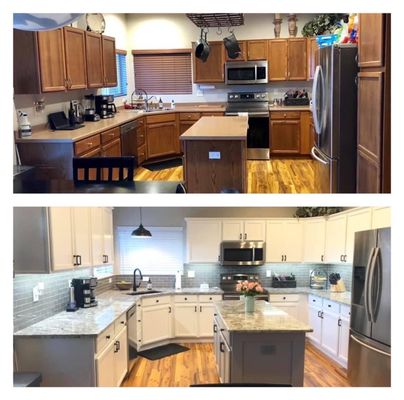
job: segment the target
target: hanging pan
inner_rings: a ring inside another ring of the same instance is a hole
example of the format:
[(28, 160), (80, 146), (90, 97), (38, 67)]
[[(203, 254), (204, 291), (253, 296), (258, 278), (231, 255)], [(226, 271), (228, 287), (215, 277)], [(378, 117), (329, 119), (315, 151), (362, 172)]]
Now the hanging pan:
[(207, 36), (208, 30), (204, 31), (202, 27), (200, 38), (196, 44), (195, 51), (195, 57), (199, 59), (203, 62), (205, 62), (208, 58), (210, 52), (210, 48), (207, 40)]

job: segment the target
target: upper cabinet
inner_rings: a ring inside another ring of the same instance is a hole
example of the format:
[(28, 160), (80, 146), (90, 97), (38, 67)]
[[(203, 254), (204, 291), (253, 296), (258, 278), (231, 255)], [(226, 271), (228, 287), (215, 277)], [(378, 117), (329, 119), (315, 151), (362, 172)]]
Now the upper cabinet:
[(307, 76), (308, 80), (312, 80), (314, 77), (315, 70), (317, 65), (319, 65), (319, 48), (316, 37), (312, 37), (307, 39)]
[(390, 227), (391, 225), (391, 211), (390, 207), (374, 207), (372, 210), (372, 229), (376, 229)]
[(306, 262), (319, 263), (324, 261), (325, 239), (326, 225), (326, 221), (321, 217), (314, 218), (309, 218), (302, 220), (303, 226), (303, 261)]
[(225, 61), (227, 62), (236, 61), (247, 61), (247, 41), (238, 41), (239, 46), (241, 51), (240, 52), (239, 56), (236, 58), (232, 59), (228, 57), (227, 52), (224, 53), (226, 53), (226, 57)]
[(224, 220), (222, 224), (222, 240), (265, 240), (265, 221), (247, 220)]
[(194, 56), (196, 43), (193, 43), (193, 78), (195, 83), (224, 83), (224, 66), (225, 54), (223, 42), (209, 42), (210, 51), (208, 59), (204, 62)]
[(251, 40), (247, 41), (247, 60), (252, 60), (250, 61), (259, 60), (267, 60), (268, 56), (268, 41), (263, 39), (261, 40)]
[(115, 55), (115, 38), (88, 33), (76, 28), (65, 27), (51, 31), (29, 32), (14, 30), (14, 94), (21, 94), (55, 92), (117, 85), (117, 77)]
[(364, 14), (359, 14), (359, 22), (360, 30), (358, 52), (358, 63), (359, 67), (382, 67), (384, 64), (385, 40), (385, 15), (383, 14), (372, 13)]
[(305, 38), (292, 38), (288, 40), (288, 80), (297, 80), (299, 81), (307, 79), (307, 46)]
[(94, 266), (109, 264), (113, 264), (114, 260), (113, 225), (112, 210), (109, 208), (93, 207), (91, 210), (91, 219), (92, 233), (91, 237), (92, 257), (92, 262)]

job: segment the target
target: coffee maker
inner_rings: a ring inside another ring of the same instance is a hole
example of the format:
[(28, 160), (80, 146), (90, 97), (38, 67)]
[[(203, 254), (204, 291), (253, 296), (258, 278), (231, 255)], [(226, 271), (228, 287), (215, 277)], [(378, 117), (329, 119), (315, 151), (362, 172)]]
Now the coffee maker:
[(83, 308), (87, 308), (97, 306), (97, 302), (95, 298), (95, 289), (97, 285), (97, 278), (93, 277), (85, 277), (81, 278), (73, 278), (71, 284), (74, 288), (74, 292), (76, 304), (79, 307)]
[(116, 107), (114, 103), (114, 96), (112, 95), (98, 95), (96, 96), (95, 97), (95, 107), (96, 113), (101, 116), (99, 117), (104, 119), (113, 117), (114, 115), (117, 111)]
[(84, 120), (87, 121), (98, 121), (100, 120), (100, 116), (96, 113), (95, 106), (95, 97), (92, 93), (91, 95), (85, 95), (83, 100), (84, 116)]

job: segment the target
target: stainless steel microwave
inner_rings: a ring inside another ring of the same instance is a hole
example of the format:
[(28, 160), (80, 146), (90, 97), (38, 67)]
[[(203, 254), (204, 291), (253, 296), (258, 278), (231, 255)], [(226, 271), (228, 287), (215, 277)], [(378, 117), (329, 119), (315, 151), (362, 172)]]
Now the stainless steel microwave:
[(257, 266), (265, 264), (265, 242), (261, 241), (222, 241), (220, 247), (220, 265), (225, 266)]
[(268, 83), (268, 61), (247, 61), (245, 62), (225, 62), (225, 83), (231, 85), (229, 84), (234, 84), (238, 85), (243, 84), (261, 84)]

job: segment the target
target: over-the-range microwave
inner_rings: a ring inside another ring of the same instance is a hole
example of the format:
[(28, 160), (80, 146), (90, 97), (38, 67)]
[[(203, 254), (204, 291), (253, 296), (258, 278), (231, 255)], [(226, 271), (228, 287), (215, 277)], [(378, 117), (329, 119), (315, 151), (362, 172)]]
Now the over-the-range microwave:
[(222, 241), (220, 247), (220, 265), (225, 266), (257, 266), (265, 264), (265, 241)]
[(268, 63), (265, 59), (261, 61), (231, 62), (225, 62), (225, 83), (230, 85), (235, 84), (235, 85), (246, 84), (261, 84), (268, 83)]

